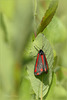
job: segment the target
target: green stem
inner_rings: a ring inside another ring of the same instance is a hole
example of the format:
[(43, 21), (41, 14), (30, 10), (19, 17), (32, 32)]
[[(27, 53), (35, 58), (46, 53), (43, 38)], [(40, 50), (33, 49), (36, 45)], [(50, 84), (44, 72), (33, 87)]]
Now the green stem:
[(34, 3), (35, 9), (34, 13), (36, 17), (37, 11), (37, 0), (33, 1), (36, 3)]
[(42, 74), (42, 78), (41, 87), (41, 100), (43, 100), (42, 96), (43, 94), (42, 95), (43, 83), (43, 76)]
[(5, 42), (8, 42), (7, 33), (6, 25), (5, 24), (4, 19), (2, 13), (0, 15), (0, 21), (1, 19), (0, 25), (2, 28), (4, 32)]
[(34, 33), (36, 39), (36, 22), (37, 10), (37, 0), (34, 0)]

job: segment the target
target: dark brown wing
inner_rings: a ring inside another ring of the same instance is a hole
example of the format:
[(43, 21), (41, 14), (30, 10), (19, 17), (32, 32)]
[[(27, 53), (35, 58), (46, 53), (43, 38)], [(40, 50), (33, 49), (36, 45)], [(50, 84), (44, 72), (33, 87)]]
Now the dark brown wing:
[(38, 55), (36, 61), (34, 72), (34, 75), (40, 75), (43, 71), (43, 67), (41, 55), (38, 53)]
[(45, 54), (43, 55), (44, 63), (44, 68), (43, 68), (45, 72), (48, 72), (48, 65), (47, 60)]

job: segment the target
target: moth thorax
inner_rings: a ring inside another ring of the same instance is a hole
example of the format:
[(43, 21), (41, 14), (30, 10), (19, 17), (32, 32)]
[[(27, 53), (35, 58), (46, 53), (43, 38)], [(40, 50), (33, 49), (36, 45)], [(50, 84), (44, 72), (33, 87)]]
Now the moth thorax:
[(44, 53), (43, 50), (40, 50), (39, 53), (41, 55), (45, 54)]

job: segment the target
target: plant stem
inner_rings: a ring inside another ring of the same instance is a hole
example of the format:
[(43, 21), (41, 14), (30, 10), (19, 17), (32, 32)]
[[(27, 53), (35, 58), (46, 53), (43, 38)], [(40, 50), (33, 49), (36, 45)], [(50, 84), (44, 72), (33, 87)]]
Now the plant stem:
[(36, 22), (37, 10), (37, 0), (35, 0), (34, 3), (34, 33), (36, 39)]
[(34, 32), (35, 37), (36, 39), (36, 32)]
[(37, 0), (34, 1), (35, 9), (34, 14), (36, 17), (37, 13)]
[(43, 83), (43, 76), (42, 74), (42, 78), (41, 87), (41, 100), (43, 100), (42, 95)]

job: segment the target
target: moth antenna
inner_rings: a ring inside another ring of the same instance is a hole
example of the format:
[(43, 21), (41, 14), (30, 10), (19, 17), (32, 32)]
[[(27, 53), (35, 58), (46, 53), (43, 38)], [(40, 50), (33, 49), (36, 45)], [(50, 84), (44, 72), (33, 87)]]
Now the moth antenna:
[(39, 51), (35, 46), (33, 47), (38, 51)]
[(42, 46), (42, 51), (44, 47), (45, 46)]
[(40, 49), (37, 45), (36, 45), (37, 48), (39, 48), (38, 52)]

